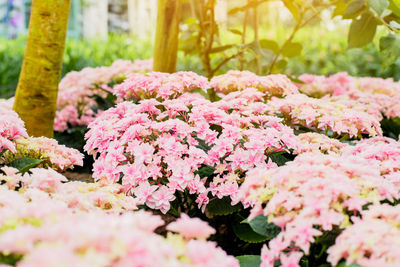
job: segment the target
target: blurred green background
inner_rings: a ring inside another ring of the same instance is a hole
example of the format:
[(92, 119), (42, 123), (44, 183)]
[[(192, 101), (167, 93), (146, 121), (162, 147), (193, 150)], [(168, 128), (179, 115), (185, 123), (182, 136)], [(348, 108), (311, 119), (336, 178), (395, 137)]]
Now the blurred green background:
[[(376, 44), (370, 44), (363, 48), (347, 50), (346, 28), (330, 31), (312, 25), (309, 29), (299, 32), (295, 40), (303, 44), (303, 51), (301, 55), (291, 59), (283, 72), (296, 77), (304, 73), (321, 74), (326, 75), (344, 71), (354, 76), (392, 77), (397, 81), (400, 77), (400, 60), (382, 72), (380, 55)], [(111, 65), (115, 59), (126, 59), (130, 60), (151, 58), (153, 51), (151, 40), (142, 40), (127, 34), (109, 35), (108, 40), (97, 40), (67, 39), (63, 65), (62, 76), (71, 71), (80, 70), (85, 67), (94, 67), (106, 65)], [(11, 40), (7, 39), (0, 39), (0, 98), (7, 98), (13, 96), (17, 83), (22, 62), (26, 39), (23, 37)], [(179, 51), (178, 70), (189, 70), (202, 74), (202, 69), (199, 58), (194, 55), (186, 55)], [(218, 74), (225, 72), (230, 69), (238, 69), (238, 63), (231, 60)], [(281, 34), (276, 34), (279, 40)]]

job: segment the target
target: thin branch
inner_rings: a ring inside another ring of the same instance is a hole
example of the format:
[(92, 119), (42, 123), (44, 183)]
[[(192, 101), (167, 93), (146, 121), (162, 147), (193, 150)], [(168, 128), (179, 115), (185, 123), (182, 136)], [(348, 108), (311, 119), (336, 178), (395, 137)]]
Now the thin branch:
[(287, 40), (284, 43), (276, 54), (271, 64), (269, 69), (268, 74), (271, 74), (273, 69), (273, 68), (284, 49), (293, 39), (298, 30), (303, 27), (317, 17), (318, 17), (323, 9), (322, 9), (315, 11), (315, 12), (311, 17), (304, 21), (302, 21), (304, 14), (305, 13), (300, 13), (298, 22), (297, 23), (291, 34)]

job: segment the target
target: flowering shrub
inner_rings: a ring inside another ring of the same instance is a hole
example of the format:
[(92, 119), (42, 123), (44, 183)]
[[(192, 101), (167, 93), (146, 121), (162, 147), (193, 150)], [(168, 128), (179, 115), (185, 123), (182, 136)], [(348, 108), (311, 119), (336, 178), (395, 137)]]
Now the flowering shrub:
[[(195, 239), (185, 240), (179, 235), (173, 235), (169, 234), (167, 238), (154, 234), (154, 230), (163, 223), (160, 217), (142, 212), (121, 215), (98, 213), (84, 213), (72, 214), (64, 206), (42, 200), (41, 198), (40, 203), (51, 209), (42, 212), (40, 217), (27, 217), (20, 213), (14, 213), (12, 217), (2, 217), (6, 219), (1, 226), (3, 232), (0, 237), (0, 251), (10, 253), (23, 259), (19, 260), (16, 266), (94, 266), (152, 266), (156, 265), (161, 266), (167, 265), (174, 266), (220, 266), (239, 266), (236, 259), (228, 255), (214, 243)], [(7, 210), (1, 209), (4, 214), (12, 208), (17, 209), (18, 205), (8, 205)], [(155, 247), (157, 255), (155, 258)], [(36, 206), (36, 210), (40, 207)]]
[(268, 113), (273, 114), (282, 114), (285, 119), (287, 124), (296, 126), (301, 126), (312, 129), (316, 131), (331, 131), (339, 136), (345, 134), (352, 138), (360, 138), (364, 135), (374, 136), (383, 134), (380, 125), (379, 120), (366, 112), (353, 108), (349, 108), (342, 104), (326, 99), (319, 99), (311, 98), (301, 94), (296, 95), (291, 95), (283, 99), (273, 98), (268, 104), (269, 109)]
[(97, 114), (102, 108), (97, 101), (105, 102), (107, 97), (112, 94), (114, 85), (120, 83), (129, 75), (133, 73), (151, 71), (152, 67), (152, 60), (137, 60), (133, 62), (126, 60), (117, 60), (110, 67), (85, 68), (78, 72), (74, 71), (67, 74), (60, 82), (59, 87), (55, 125), (55, 130), (61, 132), (65, 131), (70, 126), (87, 126), (95, 118)]
[(18, 159), (25, 158), (32, 158), (40, 160), (38, 163), (37, 167), (50, 168), (57, 170), (61, 172), (71, 168), (75, 165), (82, 166), (83, 164), (83, 155), (77, 150), (59, 144), (56, 140), (43, 137), (33, 138), (35, 137), (29, 137), (27, 138), (18, 138), (14, 143), (16, 150), (14, 151), (9, 151), (3, 154), (3, 164), (8, 164)]
[(192, 72), (177, 72), (172, 74), (157, 72), (153, 72), (145, 74), (137, 73), (130, 76), (121, 84), (115, 87), (115, 93), (120, 99), (127, 100), (138, 100), (154, 98), (161, 101), (162, 100), (175, 98), (185, 93), (198, 89), (205, 91), (208, 87), (208, 82), (207, 78), (198, 75)]
[(17, 113), (11, 110), (12, 106), (12, 101), (0, 100), (0, 157), (5, 149), (7, 149), (13, 152), (16, 152), (15, 144), (12, 142), (15, 140), (22, 137), (27, 137), (28, 135), (24, 126), (24, 122), (18, 117)]
[[(392, 201), (400, 198), (398, 180), (388, 179), (381, 175), (383, 163), (378, 161), (367, 156), (363, 157), (351, 155), (359, 152), (362, 156), (363, 142), (356, 146), (344, 148), (343, 155), (327, 155), (311, 153), (300, 154), (294, 161), (275, 169), (266, 170), (258, 168), (248, 173), (246, 178), (240, 189), (239, 195), (244, 203), (253, 205), (250, 219), (260, 214), (268, 217), (268, 221), (280, 227), (282, 231), (263, 248), (261, 257), (264, 266), (273, 266), (274, 262), (279, 259), (283, 262), (290, 259), (297, 264), (304, 253), (307, 255), (310, 251), (310, 245), (316, 242), (316, 238), (321, 236), (327, 231), (333, 231), (335, 227), (344, 228), (350, 224), (349, 215), (362, 211), (364, 206), (369, 203), (378, 203), (385, 200)], [(393, 154), (381, 160), (395, 160), (397, 154)]]
[(299, 153), (314, 152), (319, 152), (327, 154), (332, 153), (339, 153), (349, 145), (343, 143), (336, 139), (330, 138), (325, 135), (317, 133), (310, 132), (308, 133), (302, 133), (297, 136), (303, 144), (300, 150), (295, 152)]
[(56, 140), (43, 137), (37, 138), (29, 137), (24, 126), (24, 122), (20, 119), (16, 113), (9, 108), (11, 108), (10, 101), (2, 101), (0, 104), (0, 165), (10, 164), (21, 169), (27, 165), (32, 165), (29, 167), (39, 167), (52, 168), (59, 171), (64, 171), (76, 165), (83, 166), (83, 155), (76, 150), (58, 144)]
[(277, 74), (266, 76), (258, 76), (251, 72), (247, 71), (234, 71), (230, 70), (225, 74), (217, 76), (211, 79), (210, 83), (210, 87), (214, 88), (218, 92), (220, 92), (224, 94), (228, 94), (232, 92), (241, 91), (248, 88), (255, 88), (261, 92), (263, 92), (267, 97), (276, 96), (285, 96), (298, 93), (298, 89), (285, 75)]
[[(87, 212), (92, 211), (103, 210), (114, 213), (119, 213), (122, 211), (136, 210), (136, 203), (133, 198), (125, 196), (120, 185), (113, 185), (107, 186), (95, 183), (75, 182), (68, 182), (67, 178), (51, 169), (35, 168), (30, 169), (30, 173), (19, 174), (17, 169), (10, 167), (2, 167), (4, 175), (0, 174), (0, 180), (5, 186), (1, 187), (5, 194), (9, 194), (8, 201), (17, 201), (18, 198), (27, 202), (21, 205), (20, 209), (24, 209), (29, 214), (35, 211), (33, 207), (31, 211), (30, 206), (40, 205), (40, 201), (52, 203), (60, 203), (72, 211), (83, 211)], [(37, 202), (33, 201), (33, 198), (37, 198)], [(30, 198), (33, 202), (29, 202)], [(22, 206), (27, 205), (27, 207)]]
[[(187, 190), (191, 194), (198, 195), (196, 201), (203, 209), (211, 197), (221, 198), (229, 195), (234, 200), (237, 193), (238, 185), (246, 172), (256, 166), (275, 167), (274, 163), (268, 160), (268, 155), (281, 151), (298, 148), (299, 142), (291, 129), (279, 123), (279, 118), (264, 116), (243, 116), (228, 113), (207, 100), (185, 95), (181, 98), (159, 102), (153, 99), (141, 101), (137, 104), (123, 102), (101, 114), (89, 127), (85, 149), (88, 153), (99, 154), (94, 165), (94, 178), (108, 183), (115, 183), (121, 179), (126, 191), (132, 194), (141, 202), (152, 208), (159, 209), (165, 213), (170, 209), (170, 202), (175, 199), (175, 193)], [(202, 175), (203, 170), (208, 170), (208, 175)]]
[(384, 204), (382, 205), (375, 205), (362, 212), (361, 218), (354, 218), (354, 224), (348, 227), (337, 237), (334, 245), (328, 249), (328, 261), (334, 266), (342, 259), (346, 259), (346, 265), (357, 264), (364, 266), (398, 266), (400, 263), (400, 259), (398, 251), (400, 236), (400, 206), (395, 207)]

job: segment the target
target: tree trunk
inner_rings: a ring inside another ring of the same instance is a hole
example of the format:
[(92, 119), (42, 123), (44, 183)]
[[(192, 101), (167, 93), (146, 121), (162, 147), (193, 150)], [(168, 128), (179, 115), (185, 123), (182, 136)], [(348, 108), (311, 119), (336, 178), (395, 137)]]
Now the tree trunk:
[(64, 50), (70, 4), (70, 0), (33, 0), (32, 9), (29, 26), (28, 37), (23, 63), (15, 98), (14, 109), (25, 123), (28, 133), (33, 136), (43, 136), (52, 137), (58, 90), (58, 85), (60, 77)]
[(182, 11), (182, 0), (158, 0), (157, 22), (156, 27), (154, 50), (154, 58), (153, 69), (154, 71), (167, 72), (171, 73), (176, 71), (178, 44), (179, 25)]

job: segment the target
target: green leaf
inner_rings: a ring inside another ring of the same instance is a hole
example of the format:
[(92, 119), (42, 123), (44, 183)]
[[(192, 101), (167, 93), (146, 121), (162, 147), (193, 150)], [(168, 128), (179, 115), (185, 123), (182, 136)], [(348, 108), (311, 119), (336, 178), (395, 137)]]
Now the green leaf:
[(379, 16), (388, 8), (389, 4), (389, 0), (367, 0), (367, 3), (370, 8), (376, 12)]
[(390, 0), (389, 3), (389, 8), (393, 13), (399, 17), (400, 17), (400, 0)]
[(222, 199), (218, 199), (218, 198), (213, 200), (208, 204), (206, 208), (208, 215), (213, 216), (217, 216), (228, 215), (241, 210), (243, 205), (239, 204), (238, 204), (234, 206), (231, 205), (231, 199), (228, 197), (223, 197)]
[(260, 243), (269, 240), (269, 238), (265, 236), (259, 234), (254, 231), (248, 223), (237, 223), (233, 225), (233, 230), (236, 236), (243, 241), (250, 243)]
[(19, 172), (23, 174), (24, 173), (28, 171), (30, 171), (28, 170), (37, 166), (41, 163), (43, 162), (43, 160), (31, 158), (18, 158), (20, 159), (16, 159), (9, 164), (9, 166), (13, 167), (19, 170)]
[(279, 50), (279, 46), (277, 42), (272, 40), (265, 39), (261, 39), (260, 42), (260, 44), (261, 48), (270, 50), (276, 54)]
[(227, 30), (234, 34), (239, 35), (241, 36), (242, 34), (243, 33), (239, 30), (235, 29), (229, 29)]
[(277, 61), (273, 68), (273, 73), (279, 73), (283, 71), (287, 65), (288, 64), (287, 60), (284, 59), (280, 59), (282, 60)]
[(299, 11), (296, 5), (293, 0), (282, 0), (287, 9), (288, 9), (295, 19), (296, 20), (298, 20), (299, 16)]
[(293, 43), (289, 43), (283, 48), (282, 52), (283, 56), (290, 58), (295, 57), (301, 54), (302, 48), (302, 44), (297, 42), (291, 42)]
[(400, 133), (400, 118), (398, 117), (397, 117), (389, 119), (385, 118), (380, 122), (382, 130), (383, 130), (383, 135), (394, 139), (397, 140), (398, 140)]
[(262, 215), (260, 215), (249, 221), (247, 222), (250, 226), (255, 232), (268, 238), (269, 239), (271, 239), (277, 236), (281, 231), (281, 229), (277, 226), (275, 224), (271, 223), (268, 222), (268, 218)]
[(201, 177), (199, 178), (202, 178), (209, 177), (213, 175), (215, 171), (215, 168), (207, 165), (203, 165), (194, 173), (197, 174)]
[(276, 153), (274, 154), (268, 155), (268, 159), (269, 158), (275, 163), (279, 166), (282, 166), (286, 164), (286, 162), (290, 161), (292, 161), (283, 155), (283, 154)]
[(390, 34), (390, 35), (382, 37), (381, 37), (379, 46), (380, 48), (382, 63), (382, 67), (383, 71), (385, 69), (396, 61), (400, 56), (400, 39), (397, 35)]
[(355, 18), (363, 11), (365, 7), (364, 4), (364, 0), (354, 0), (348, 4), (346, 8), (345, 12), (343, 16), (344, 19), (350, 19)]
[(261, 263), (261, 257), (258, 255), (241, 255), (243, 256), (239, 256), (235, 257), (239, 260), (240, 266), (241, 267), (259, 267)]
[(337, 16), (343, 16), (345, 13), (347, 7), (349, 3), (347, 1), (343, 0), (337, 2), (335, 8), (333, 12), (332, 17), (333, 18)]
[(2, 252), (0, 252), (0, 264), (5, 264), (13, 266), (15, 266), (21, 259), (22, 261), (23, 255), (15, 254), (12, 253), (10, 254)]
[(367, 12), (362, 15), (360, 19), (354, 20), (352, 21), (348, 37), (348, 48), (357, 48), (362, 47), (371, 42), (376, 32), (377, 22), (374, 16), (369, 12)]

